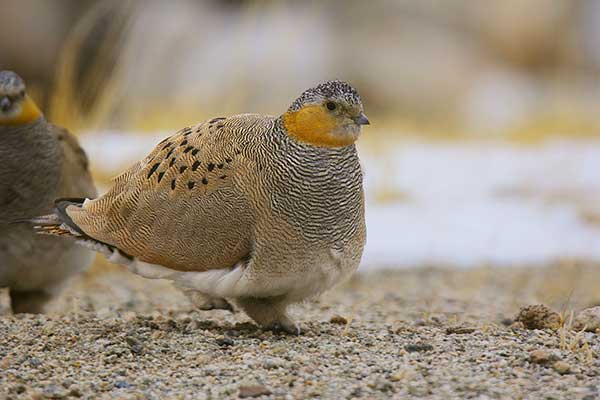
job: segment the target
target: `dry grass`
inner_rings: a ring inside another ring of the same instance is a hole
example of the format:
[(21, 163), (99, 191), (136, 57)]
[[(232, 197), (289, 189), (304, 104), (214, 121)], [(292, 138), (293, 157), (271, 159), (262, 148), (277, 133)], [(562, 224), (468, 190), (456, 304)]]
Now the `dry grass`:
[(559, 347), (561, 351), (568, 351), (575, 355), (579, 362), (584, 365), (590, 365), (594, 362), (595, 356), (592, 348), (586, 339), (585, 328), (579, 331), (574, 330), (573, 323), (575, 316), (575, 310), (568, 310), (570, 311), (561, 313), (562, 326), (557, 333), (559, 335), (560, 343)]
[[(122, 65), (119, 61), (120, 52), (132, 23), (133, 8), (132, 1), (120, 2), (110, 1), (96, 3), (76, 25), (69, 36), (63, 48), (56, 74), (55, 84), (50, 103), (50, 120), (75, 132), (104, 127), (118, 105), (119, 94), (123, 92), (125, 85), (122, 79)], [(100, 46), (89, 45), (102, 29)], [(110, 25), (106, 22), (110, 18)], [(114, 6), (120, 4), (119, 8)]]
[[(208, 117), (213, 113), (229, 114), (238, 112), (249, 97), (249, 87), (237, 87), (234, 93), (229, 93), (213, 105), (199, 104), (197, 99), (179, 98), (175, 104), (166, 104), (159, 99), (128, 97), (127, 83), (124, 78), (126, 70), (133, 67), (124, 62), (126, 45), (135, 24), (139, 3), (131, 1), (120, 2), (116, 1), (97, 2), (74, 27), (63, 49), (57, 70), (54, 90), (51, 99), (49, 115), (53, 122), (67, 127), (76, 132), (105, 128), (113, 124), (118, 114), (118, 129), (144, 131), (171, 130)], [(393, 135), (431, 140), (504, 140), (523, 145), (539, 143), (544, 140), (555, 138), (583, 139), (600, 138), (600, 120), (574, 111), (557, 111), (545, 115), (532, 115), (526, 120), (506, 128), (473, 131), (464, 125), (455, 114), (433, 118), (429, 115), (404, 115), (400, 112), (393, 115), (370, 115), (373, 122), (371, 130), (378, 137)], [(247, 2), (241, 18), (241, 35), (250, 34), (259, 22), (264, 1)], [(237, 47), (233, 42), (233, 49), (239, 57), (238, 69), (243, 72), (248, 57), (243, 56), (251, 49)], [(319, 3), (314, 3), (315, 12), (319, 11)], [(209, 79), (199, 72), (199, 79)], [(270, 7), (286, 7), (281, 4)]]

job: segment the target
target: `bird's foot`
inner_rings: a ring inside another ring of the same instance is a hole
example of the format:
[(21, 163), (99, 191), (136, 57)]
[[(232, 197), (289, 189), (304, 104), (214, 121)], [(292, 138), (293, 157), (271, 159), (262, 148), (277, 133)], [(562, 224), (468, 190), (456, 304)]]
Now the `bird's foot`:
[(301, 330), (298, 324), (293, 321), (287, 317), (282, 320), (275, 321), (262, 328), (271, 331), (275, 333), (286, 333), (291, 335), (298, 336), (301, 334)]
[(14, 314), (23, 313), (44, 313), (46, 303), (50, 300), (52, 296), (49, 292), (42, 290), (20, 291), (10, 289), (10, 296), (12, 309)]
[(233, 306), (224, 298), (207, 298), (204, 302), (196, 303), (198, 309), (207, 311), (212, 310), (225, 310), (233, 312), (234, 310)]
[(217, 297), (213, 297), (194, 290), (186, 290), (182, 289), (183, 292), (194, 305), (196, 308), (204, 311), (215, 310), (225, 310), (229, 311), (234, 312), (234, 308), (226, 299)]
[(270, 330), (276, 332), (284, 332), (293, 335), (299, 335), (301, 331), (299, 327), (288, 315), (286, 311), (288, 303), (279, 296), (274, 298), (239, 298), (235, 300), (238, 306), (244, 310), (248, 316), (261, 326), (264, 330)]

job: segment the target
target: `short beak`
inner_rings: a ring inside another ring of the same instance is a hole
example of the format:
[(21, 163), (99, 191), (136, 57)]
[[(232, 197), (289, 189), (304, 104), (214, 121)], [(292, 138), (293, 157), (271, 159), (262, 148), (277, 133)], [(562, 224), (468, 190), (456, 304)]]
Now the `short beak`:
[(361, 112), (359, 116), (354, 120), (358, 125), (369, 125), (370, 123), (370, 122), (366, 115), (362, 112)]
[(0, 101), (0, 109), (5, 112), (9, 110), (11, 106), (11, 100), (7, 97), (3, 97)]

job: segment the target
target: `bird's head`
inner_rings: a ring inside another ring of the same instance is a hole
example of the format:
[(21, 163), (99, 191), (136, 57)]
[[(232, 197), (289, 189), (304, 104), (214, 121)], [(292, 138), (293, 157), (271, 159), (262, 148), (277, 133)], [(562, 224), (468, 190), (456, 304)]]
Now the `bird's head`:
[(27, 94), (25, 84), (19, 75), (11, 71), (0, 71), (0, 126), (15, 126), (28, 124), (38, 120), (42, 115), (35, 103)]
[(357, 91), (346, 82), (335, 80), (326, 82), (303, 92), (292, 104), (282, 117), (285, 129), (290, 136), (301, 142), (321, 147), (341, 147), (353, 144), (358, 138), (362, 125), (368, 125), (369, 121), (364, 113), (361, 99)]

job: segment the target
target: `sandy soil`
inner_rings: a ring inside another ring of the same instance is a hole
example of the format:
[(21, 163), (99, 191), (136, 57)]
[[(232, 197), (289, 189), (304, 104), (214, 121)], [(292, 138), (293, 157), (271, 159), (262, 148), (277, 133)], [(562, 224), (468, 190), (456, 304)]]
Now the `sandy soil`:
[[(600, 266), (566, 263), (547, 267), (502, 269), (482, 268), (461, 271), (437, 269), (379, 271), (356, 275), (351, 282), (313, 301), (297, 306), (293, 312), (301, 323), (304, 335), (297, 337), (275, 335), (256, 328), (243, 313), (195, 311), (185, 297), (166, 282), (140, 279), (116, 267), (100, 264), (69, 287), (44, 316), (27, 315), (13, 316), (5, 311), (0, 320), (0, 398), (177, 398), (212, 399), (260, 396), (264, 398), (479, 398), (500, 398), (595, 399), (600, 397), (600, 338), (597, 333), (571, 331), (570, 316), (582, 308), (600, 304)], [(543, 302), (561, 314), (565, 327), (557, 330), (529, 330), (512, 323), (521, 306)]]

